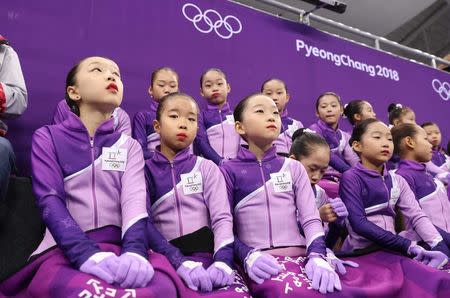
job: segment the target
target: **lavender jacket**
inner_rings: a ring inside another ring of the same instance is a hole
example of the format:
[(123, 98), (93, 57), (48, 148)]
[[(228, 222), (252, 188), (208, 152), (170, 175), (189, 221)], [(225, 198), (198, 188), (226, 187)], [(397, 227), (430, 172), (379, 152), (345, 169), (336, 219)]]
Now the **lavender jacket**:
[(325, 177), (340, 177), (340, 173), (342, 173), (349, 169), (353, 166), (358, 163), (359, 159), (355, 152), (352, 149), (349, 144), (349, 140), (350, 138), (349, 134), (339, 129), (339, 128), (335, 130), (320, 119), (309, 127), (313, 130), (322, 136), (326, 140), (330, 147), (331, 151), (330, 165), (325, 174)]
[[(131, 137), (131, 126), (130, 119), (127, 113), (119, 107), (114, 110), (112, 115), (113, 121), (113, 126), (115, 131), (119, 133), (123, 133)], [(62, 122), (67, 119), (68, 113), (72, 113), (70, 109), (65, 100), (61, 100), (58, 104), (53, 116), (53, 120), (52, 124), (58, 124)]]
[(411, 243), (409, 239), (396, 235), (394, 227), (395, 215), (394, 209), (397, 205), (407, 219), (423, 241), (433, 248), (439, 248), (446, 245), (442, 243), (443, 239), (418, 204), (413, 193), (404, 178), (392, 172), (383, 171), (383, 175), (374, 170), (367, 169), (359, 162), (355, 167), (345, 172), (340, 181), (340, 196), (348, 209), (349, 233), (342, 250), (352, 250), (365, 248), (374, 243), (382, 247), (406, 254)]
[[(205, 226), (210, 227), (214, 234), (214, 259), (232, 265), (233, 261), (233, 223), (226, 191), (225, 181), (218, 167), (209, 160), (190, 154), (188, 147), (175, 156), (171, 163), (160, 151), (156, 150), (152, 158), (146, 162), (146, 177), (150, 199), (149, 210), (155, 227), (165, 239), (171, 240), (196, 231)], [(173, 260), (173, 256), (168, 255), (169, 260)], [(160, 235), (150, 235), (148, 237), (156, 237)], [(159, 241), (152, 239), (155, 243)]]
[(150, 104), (150, 111), (145, 111), (137, 112), (134, 117), (133, 120), (132, 137), (138, 141), (141, 146), (142, 150), (144, 154), (144, 159), (150, 159), (155, 149), (160, 143), (160, 138), (159, 134), (155, 132), (153, 126), (153, 122), (156, 118), (156, 114), (158, 103), (152, 100)]
[(237, 154), (241, 141), (241, 137), (237, 133), (234, 127), (235, 123), (232, 110), (230, 108), (228, 103), (226, 103), (220, 108), (216, 105), (212, 105), (208, 103), (205, 109), (200, 113), (198, 123), (199, 129), (194, 144), (194, 152), (199, 155), (201, 155), (217, 164), (223, 159), (235, 158)]
[[(105, 122), (96, 130), (95, 136), (91, 139), (84, 125), (74, 113), (67, 113), (67, 119), (59, 124), (44, 126), (34, 133), (32, 141), (32, 162), (33, 188), (42, 216), (47, 228), (43, 241), (33, 254), (37, 254), (57, 244), (72, 263), (79, 267), (93, 254), (100, 251), (99, 247), (83, 232), (109, 225), (114, 225), (122, 228), (123, 252), (130, 251), (146, 257), (147, 251), (145, 230), (147, 214), (144, 162), (139, 144), (132, 138), (114, 131), (112, 118)], [(108, 170), (104, 169), (109, 164), (122, 165), (125, 171)], [(108, 148), (112, 149), (108, 154), (104, 153)]]
[[(425, 164), (422, 164), (415, 161), (407, 160), (400, 161), (398, 169), (396, 173), (404, 178), (410, 187), (423, 210), (427, 215), (435, 226), (436, 226), (447, 232), (450, 232), (450, 203), (445, 186), (438, 180), (433, 178), (426, 170)], [(413, 235), (417, 234), (413, 230), (411, 224), (407, 223), (408, 231), (409, 231), (408, 235)], [(415, 236), (413, 240), (417, 240)]]
[(276, 147), (278, 153), (289, 154), (292, 143), (292, 136), (295, 131), (301, 128), (303, 128), (303, 124), (301, 122), (289, 117), (287, 109), (285, 109), (281, 114), (281, 129), (279, 137), (273, 142)]
[(257, 160), (256, 156), (246, 148), (240, 147), (237, 158), (224, 162), (221, 167), (226, 180), (228, 195), (234, 211), (235, 232), (238, 238), (235, 243), (235, 250), (242, 263), (251, 249), (269, 249), (279, 247), (304, 245), (297, 221), (297, 214), (306, 239), (306, 244), (309, 252), (325, 253), (325, 245), (323, 240), (324, 232), (315, 202), (315, 198), (306, 171), (300, 162), (277, 155), (275, 146), (272, 146), (264, 155), (261, 161)]

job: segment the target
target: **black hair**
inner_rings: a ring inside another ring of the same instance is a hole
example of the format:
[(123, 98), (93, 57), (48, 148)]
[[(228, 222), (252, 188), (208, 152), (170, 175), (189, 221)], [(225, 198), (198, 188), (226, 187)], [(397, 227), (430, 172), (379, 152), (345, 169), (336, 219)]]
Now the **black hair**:
[(438, 126), (436, 123), (432, 122), (426, 122), (420, 125), (422, 126), (420, 127), (424, 128), (428, 126)]
[(264, 88), (264, 87), (268, 82), (273, 81), (277, 81), (283, 84), (284, 88), (286, 91), (287, 94), (288, 90), (286, 83), (282, 80), (277, 78), (271, 78), (263, 82), (263, 84), (261, 86), (261, 92), (263, 92)]
[(171, 72), (176, 76), (177, 82), (179, 81), (179, 77), (178, 74), (175, 70), (171, 68), (166, 66), (167, 67), (161, 67), (154, 70), (151, 74), (151, 86), (153, 86), (155, 79), (156, 81), (156, 76), (157, 76), (159, 72), (164, 70), (170, 72)]
[(363, 106), (366, 101), (364, 100), (358, 99), (360, 100), (353, 100), (348, 103), (344, 108), (344, 114), (352, 125), (355, 125), (355, 117), (354, 119), (355, 114), (361, 114)]
[(72, 112), (78, 116), (80, 116), (80, 113), (79, 108), (77, 102), (71, 99), (66, 89), (70, 86), (74, 86), (76, 83), (76, 75), (78, 72), (79, 66), (82, 61), (81, 61), (71, 68), (66, 77), (65, 99), (67, 104)]
[(417, 133), (418, 133), (417, 126), (416, 124), (406, 123), (404, 123), (399, 125), (392, 128), (391, 131), (393, 139), (394, 147), (394, 153), (400, 155), (401, 155), (402, 148), (401, 147), (401, 143), (404, 138), (409, 137), (414, 138)]
[(381, 122), (380, 120), (372, 118), (368, 118), (370, 119), (366, 119), (357, 124), (353, 130), (351, 137), (349, 141), (349, 145), (352, 146), (353, 142), (358, 141), (356, 142), (360, 142), (362, 138), (362, 137), (366, 132), (368, 128), (368, 126), (372, 124), (377, 122)]
[(320, 94), (316, 100), (316, 105), (315, 103), (316, 109), (317, 112), (318, 110), (319, 104), (321, 99), (325, 96), (330, 95), (336, 97), (340, 105), (342, 106), (342, 103), (340, 98), (339, 95), (333, 92), (325, 92), (321, 94)]
[(447, 144), (447, 149), (446, 147), (447, 151), (447, 154), (450, 154), (450, 140)]
[(202, 88), (203, 84), (204, 77), (208, 72), (213, 71), (220, 73), (224, 78), (226, 80), (227, 80), (226, 75), (221, 69), (217, 68), (210, 68), (206, 70), (202, 73), (200, 80), (200, 88)]
[(297, 160), (300, 160), (301, 157), (308, 157), (315, 148), (317, 146), (323, 146), (329, 148), (328, 144), (324, 138), (318, 134), (310, 131), (306, 128), (300, 128), (293, 133), (292, 140), (292, 144), (290, 150), (290, 155), (294, 155)]
[(239, 122), (237, 121), (242, 122), (242, 115), (247, 106), (248, 101), (252, 98), (256, 96), (262, 95), (263, 96), (268, 96), (261, 93), (254, 93), (252, 94), (247, 96), (240, 101), (235, 108), (233, 112), (234, 121)]
[(389, 123), (393, 125), (395, 120), (400, 118), (409, 112), (410, 112), (414, 111), (410, 108), (406, 106), (402, 106), (401, 104), (391, 103), (388, 107), (389, 119)]
[(164, 96), (160, 99), (156, 112), (156, 120), (160, 121), (161, 115), (166, 103), (167, 102), (178, 97), (182, 97), (192, 101), (193, 102), (194, 102), (197, 108), (197, 113), (199, 113), (199, 108), (197, 103), (195, 99), (189, 95), (185, 93), (179, 92), (174, 92), (176, 93), (171, 93)]

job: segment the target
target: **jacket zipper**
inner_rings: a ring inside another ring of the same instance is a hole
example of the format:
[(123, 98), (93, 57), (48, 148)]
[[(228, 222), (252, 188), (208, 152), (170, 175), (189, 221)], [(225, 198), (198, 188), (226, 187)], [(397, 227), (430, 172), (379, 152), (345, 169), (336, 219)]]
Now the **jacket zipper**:
[(181, 207), (177, 189), (176, 184), (174, 169), (173, 164), (174, 163), (170, 162), (171, 169), (171, 173), (173, 186), (176, 202), (177, 213), (179, 225), (179, 235), (180, 237), (183, 236), (183, 230), (181, 212)]
[(225, 140), (224, 131), (222, 115), (222, 111), (220, 109), (218, 110), (221, 123), (222, 137), (222, 153), (221, 158), (224, 158), (224, 144)]
[(269, 201), (268, 192), (267, 187), (265, 181), (264, 174), (261, 161), (258, 161), (259, 166), (260, 170), (261, 177), (265, 192), (266, 202), (266, 206), (269, 224), (269, 234), (270, 248), (272, 248), (274, 247), (273, 242), (273, 236), (271, 218), (271, 213)]
[(91, 182), (92, 188), (91, 188), (93, 200), (94, 214), (94, 228), (98, 228), (98, 222), (97, 205), (97, 201), (95, 189), (95, 159), (94, 144), (94, 140), (95, 139), (91, 138), (88, 140), (90, 141), (91, 153), (92, 171), (91, 169), (92, 175), (92, 180)]

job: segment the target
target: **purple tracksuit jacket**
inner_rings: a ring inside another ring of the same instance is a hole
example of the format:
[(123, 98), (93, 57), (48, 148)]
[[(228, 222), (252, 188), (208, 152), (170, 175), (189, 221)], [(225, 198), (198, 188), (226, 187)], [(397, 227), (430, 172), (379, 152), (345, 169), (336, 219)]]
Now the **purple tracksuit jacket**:
[(279, 247), (304, 245), (297, 221), (297, 215), (305, 235), (308, 252), (313, 252), (325, 254), (325, 245), (323, 240), (324, 232), (315, 202), (315, 198), (306, 171), (300, 162), (277, 155), (275, 146), (272, 146), (264, 155), (261, 161), (257, 160), (256, 156), (246, 148), (240, 147), (237, 158), (223, 163), (221, 168), (226, 180), (228, 195), (231, 202), (234, 214), (235, 232), (238, 238), (235, 242), (235, 251), (242, 263), (252, 249), (269, 249)]
[(334, 176), (339, 177), (341, 172), (342, 173), (349, 169), (353, 166), (358, 163), (359, 159), (355, 152), (354, 152), (349, 144), (349, 140), (350, 138), (349, 134), (345, 132), (338, 128), (335, 130), (320, 119), (318, 121), (310, 126), (310, 129), (321, 135), (326, 140), (329, 145), (331, 150), (331, 154), (330, 165), (325, 174), (325, 178)]
[(201, 155), (217, 164), (223, 159), (235, 158), (241, 142), (241, 138), (236, 132), (234, 127), (235, 123), (232, 110), (230, 108), (228, 103), (226, 103), (220, 108), (216, 105), (212, 105), (208, 103), (199, 115), (198, 125), (199, 129), (194, 144), (194, 152), (199, 155)]
[(349, 233), (342, 250), (363, 249), (374, 243), (379, 246), (406, 254), (411, 244), (410, 240), (395, 234), (395, 213), (394, 209), (397, 205), (421, 239), (428, 244), (431, 248), (445, 252), (448, 250), (442, 240), (443, 239), (418, 204), (413, 193), (404, 178), (392, 172), (384, 171), (382, 176), (377, 171), (366, 168), (359, 162), (355, 167), (345, 172), (342, 176), (340, 183), (340, 196), (348, 209)]
[[(438, 180), (433, 178), (432, 175), (427, 172), (425, 164), (423, 164), (410, 160), (401, 160), (396, 173), (404, 178), (410, 187), (423, 210), (430, 219), (434, 225), (447, 232), (450, 232), (450, 203), (445, 186)], [(411, 225), (407, 225), (408, 227), (409, 234), (413, 235), (416, 234), (412, 229)], [(415, 236), (413, 240), (417, 240)]]
[(150, 242), (157, 245), (154, 249), (165, 254), (174, 267), (178, 267), (183, 260), (180, 251), (160, 238), (171, 240), (196, 231), (205, 226), (211, 228), (214, 234), (214, 260), (224, 262), (231, 266), (233, 262), (233, 244), (234, 240), (232, 219), (224, 179), (218, 167), (209, 160), (190, 154), (188, 147), (175, 156), (171, 163), (160, 151), (156, 150), (152, 158), (146, 161), (146, 177), (150, 200), (148, 204), (154, 227), (159, 231), (149, 229)]
[[(130, 119), (127, 113), (122, 108), (118, 107), (114, 111), (112, 115), (113, 121), (113, 126), (115, 131), (119, 133), (123, 133), (131, 137), (131, 126)], [(58, 104), (53, 116), (53, 120), (52, 124), (58, 124), (62, 122), (67, 119), (67, 115), (72, 113), (70, 109), (65, 100), (61, 100)]]
[(47, 228), (43, 241), (33, 254), (38, 254), (57, 244), (71, 262), (79, 268), (92, 254), (100, 251), (99, 247), (83, 232), (109, 225), (119, 226), (122, 230), (123, 252), (129, 251), (137, 253), (147, 258), (146, 224), (148, 215), (146, 208), (146, 194), (144, 168), (144, 162), (139, 144), (132, 138), (114, 131), (114, 119), (106, 120), (96, 131), (92, 139), (81, 121), (74, 113), (68, 113), (66, 119), (59, 124), (44, 126), (34, 133), (32, 141), (32, 162), (33, 188), (42, 216)]
[(289, 154), (292, 143), (292, 136), (295, 131), (299, 129), (304, 127), (302, 123), (299, 121), (289, 117), (287, 109), (285, 109), (281, 114), (281, 125), (282, 123), (280, 134), (278, 138), (273, 142), (276, 147), (278, 153)]

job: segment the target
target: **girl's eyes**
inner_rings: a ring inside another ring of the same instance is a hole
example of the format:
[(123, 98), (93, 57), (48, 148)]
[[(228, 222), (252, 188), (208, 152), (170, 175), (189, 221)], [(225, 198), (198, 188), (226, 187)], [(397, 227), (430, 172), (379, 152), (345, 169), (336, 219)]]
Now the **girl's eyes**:
[(279, 112), (278, 111), (274, 111), (273, 114), (275, 115), (279, 115)]
[(258, 113), (263, 113), (265, 112), (261, 109), (259, 109), (254, 112)]
[(174, 114), (170, 115), (169, 116), (169, 117), (174, 119), (178, 118), (178, 115)]
[(189, 117), (189, 121), (194, 122), (196, 122), (196, 119), (191, 117), (190, 119)]
[(120, 77), (120, 74), (117, 72), (113, 72), (113, 73), (115, 76)]
[(100, 68), (96, 67), (92, 69), (93, 73), (95, 71), (102, 72), (102, 70)]

